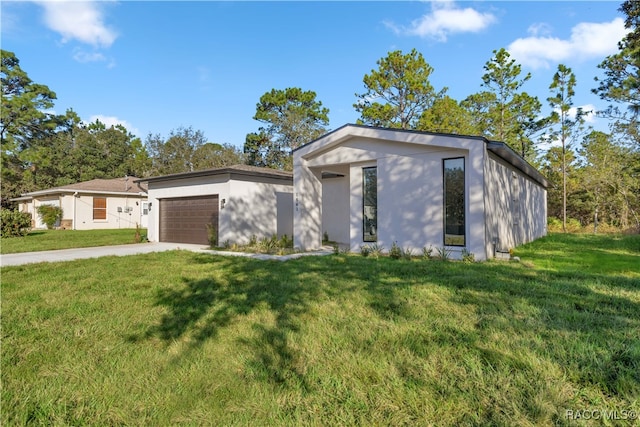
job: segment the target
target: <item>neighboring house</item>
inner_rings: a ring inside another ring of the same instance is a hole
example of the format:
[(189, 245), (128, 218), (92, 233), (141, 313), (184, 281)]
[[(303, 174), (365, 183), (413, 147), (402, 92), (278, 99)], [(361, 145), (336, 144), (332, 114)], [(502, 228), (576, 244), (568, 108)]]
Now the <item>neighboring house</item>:
[(254, 167), (245, 165), (236, 165), (228, 167), (148, 178), (138, 181), (148, 183), (149, 193), (149, 217), (148, 239), (152, 241), (203, 244), (209, 244), (210, 233), (214, 234), (219, 244), (227, 243), (246, 244), (254, 235), (258, 238), (287, 235), (291, 237), (293, 233), (293, 179), (291, 173), (271, 169)]
[(388, 250), (394, 242), (418, 255), (424, 247), (450, 251), (452, 257), (460, 258), (464, 250), (473, 253), (477, 260), (492, 258), (496, 254), (545, 235), (546, 229), (548, 183), (544, 177), (506, 145), (479, 137), (377, 128), (357, 125), (346, 125), (294, 150), (294, 245), (303, 250), (312, 250), (321, 247), (324, 232), (332, 240), (355, 251), (368, 244), (376, 244)]
[(133, 182), (139, 179), (135, 177), (124, 177), (112, 179), (98, 179), (24, 194), (20, 197), (11, 200), (19, 203), (19, 211), (31, 213), (32, 219), (33, 228), (46, 228), (37, 212), (38, 206), (47, 204), (61, 207), (63, 212), (62, 219), (58, 226), (67, 229), (79, 230), (100, 229), (134, 228), (138, 225), (143, 228), (147, 228), (148, 218), (148, 206), (146, 190), (146, 186)]

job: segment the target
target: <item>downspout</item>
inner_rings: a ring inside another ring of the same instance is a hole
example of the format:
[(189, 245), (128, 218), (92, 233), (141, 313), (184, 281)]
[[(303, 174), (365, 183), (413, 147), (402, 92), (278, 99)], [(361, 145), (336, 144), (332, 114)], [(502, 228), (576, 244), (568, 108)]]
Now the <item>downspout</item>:
[(76, 201), (78, 196), (78, 192), (76, 190), (73, 195), (73, 215), (72, 230), (76, 230)]

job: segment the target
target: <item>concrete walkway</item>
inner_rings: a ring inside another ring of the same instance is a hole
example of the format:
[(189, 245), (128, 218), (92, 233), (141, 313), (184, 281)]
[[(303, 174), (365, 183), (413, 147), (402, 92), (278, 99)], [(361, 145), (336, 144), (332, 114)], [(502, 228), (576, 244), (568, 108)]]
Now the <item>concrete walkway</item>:
[(105, 256), (123, 256), (181, 249), (200, 252), (206, 252), (208, 248), (202, 245), (198, 245), (167, 243), (144, 243), (142, 244), (133, 244), (84, 248), (79, 248), (36, 252), (32, 252), (0, 255), (0, 263), (1, 267), (43, 262), (52, 262), (67, 261), (79, 259), (95, 258)]
[(149, 243), (70, 249), (0, 255), (0, 267), (15, 266), (33, 263), (69, 261), (79, 259), (96, 258), (104, 256), (124, 256), (174, 250), (185, 250), (218, 255), (248, 257), (264, 260), (276, 260), (285, 261), (303, 256), (318, 255), (327, 255), (333, 253), (333, 249), (329, 247), (323, 247), (322, 251), (299, 253), (283, 256), (211, 250), (207, 246), (191, 244), (173, 243), (155, 243)]

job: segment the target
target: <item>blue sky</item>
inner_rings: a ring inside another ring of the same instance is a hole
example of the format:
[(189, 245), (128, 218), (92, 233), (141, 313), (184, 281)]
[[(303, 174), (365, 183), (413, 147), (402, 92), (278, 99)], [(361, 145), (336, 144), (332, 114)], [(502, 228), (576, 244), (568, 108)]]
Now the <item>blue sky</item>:
[[(355, 122), (359, 116), (354, 110), (355, 94), (364, 92), (363, 79), (389, 51), (418, 49), (434, 69), (430, 82), (438, 89), (449, 87), (448, 94), (459, 101), (480, 90), (484, 64), (493, 56), (492, 51), (505, 47), (532, 77), (522, 89), (537, 97), (546, 105), (551, 80), (559, 62), (572, 68), (577, 78), (575, 105), (598, 109), (606, 107), (591, 91), (600, 61), (617, 50), (617, 43), (625, 33), (618, 1), (529, 2), (485, 1), (391, 2), (180, 2), (122, 1), (118, 2), (2, 1), (2, 49), (13, 51), (33, 81), (44, 84), (57, 93), (55, 111), (59, 114), (72, 107), (84, 121), (99, 119), (108, 124), (121, 123), (144, 140), (149, 133), (165, 135), (181, 126), (202, 130), (209, 141), (243, 146), (246, 134), (257, 130), (260, 124), (252, 119), (260, 96), (273, 88), (297, 87), (317, 92), (317, 97), (330, 111), (330, 129)], [(591, 124), (606, 131), (606, 123), (591, 116)]]

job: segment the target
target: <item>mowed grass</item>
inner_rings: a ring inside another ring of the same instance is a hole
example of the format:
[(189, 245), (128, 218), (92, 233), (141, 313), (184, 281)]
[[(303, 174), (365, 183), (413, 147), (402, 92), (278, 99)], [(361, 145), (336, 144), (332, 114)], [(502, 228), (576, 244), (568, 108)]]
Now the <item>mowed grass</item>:
[[(0, 243), (0, 254), (31, 252), (75, 248), (117, 245), (135, 243), (136, 229), (110, 229), (108, 230), (33, 230), (28, 235), (23, 237), (3, 238)], [(141, 229), (141, 234), (146, 237), (146, 229)]]
[(572, 421), (566, 411), (600, 410), (623, 415), (640, 408), (640, 237), (552, 235), (516, 250), (523, 262), (491, 262), (472, 264), (438, 261), (377, 259), (345, 254), (281, 262), (222, 257), (182, 251), (2, 268), (2, 425), (456, 425), (635, 425), (633, 419)]

